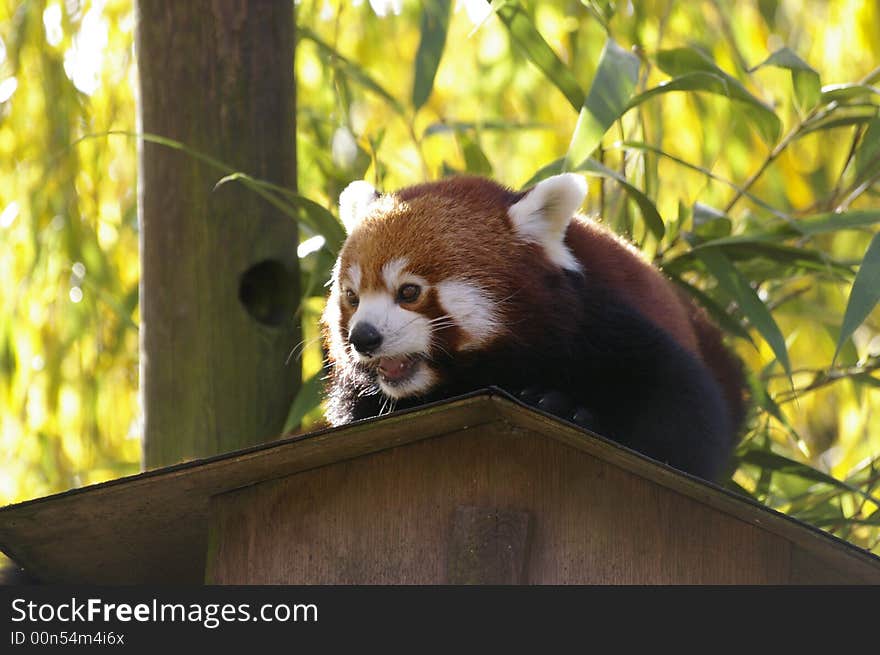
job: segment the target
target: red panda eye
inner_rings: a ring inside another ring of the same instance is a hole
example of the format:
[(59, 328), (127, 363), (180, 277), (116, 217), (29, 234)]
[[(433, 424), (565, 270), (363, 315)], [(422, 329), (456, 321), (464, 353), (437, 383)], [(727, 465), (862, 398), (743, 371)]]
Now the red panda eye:
[(418, 285), (412, 284), (405, 284), (400, 287), (398, 291), (398, 302), (411, 303), (418, 299), (421, 289)]
[(359, 299), (356, 293), (350, 289), (345, 290), (346, 297), (348, 301), (353, 307), (358, 305)]

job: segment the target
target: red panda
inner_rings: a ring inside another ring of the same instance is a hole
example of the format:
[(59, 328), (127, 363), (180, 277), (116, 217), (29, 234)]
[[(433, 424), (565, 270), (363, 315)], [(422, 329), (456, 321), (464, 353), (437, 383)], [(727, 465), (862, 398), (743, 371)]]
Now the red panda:
[(493, 385), (545, 410), (681, 470), (708, 479), (716, 479), (729, 456), (744, 417), (743, 374), (737, 360), (724, 348), (720, 332), (698, 308), (632, 246), (596, 222), (577, 214), (588, 190), (584, 179), (571, 173), (545, 179), (526, 192), (514, 192), (488, 179), (459, 177), (414, 186), (381, 196), (363, 180), (349, 185), (340, 196), (340, 215), (348, 234), (334, 268), (328, 301), (322, 318), (329, 368), (326, 418), (333, 426)]

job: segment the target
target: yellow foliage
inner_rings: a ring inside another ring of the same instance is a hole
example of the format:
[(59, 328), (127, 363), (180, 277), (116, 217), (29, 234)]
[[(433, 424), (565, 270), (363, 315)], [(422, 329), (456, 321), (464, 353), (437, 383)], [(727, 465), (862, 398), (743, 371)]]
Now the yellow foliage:
[[(0, 322), (0, 505), (136, 471), (140, 457), (137, 391), (137, 251), (135, 142), (129, 137), (105, 135), (110, 130), (135, 131), (133, 36), (134, 20), (130, 0), (81, 1), (7, 0), (0, 7)], [(346, 182), (362, 176), (390, 189), (469, 168), (461, 134), (471, 137), (500, 181), (519, 188), (541, 167), (565, 155), (578, 114), (562, 94), (514, 45), (497, 16), (476, 28), (460, 1), (452, 13), (446, 47), (428, 102), (417, 113), (412, 107), (413, 56), (419, 43), (418, 3), (406, 2), (402, 16), (376, 17), (368, 2), (300, 0), (296, 19), (394, 97), (400, 111), (305, 37), (299, 41), (297, 63), (299, 192), (330, 208)], [(876, 2), (845, 0), (681, 2), (656, 0), (619, 5), (608, 26), (622, 46), (650, 53), (700, 41), (717, 64), (777, 111), (786, 135), (805, 115), (793, 104), (789, 71), (766, 68), (746, 72), (784, 44), (818, 71), (824, 83), (855, 82), (869, 74), (880, 58), (880, 11)], [(785, 378), (768, 344), (751, 328), (756, 347), (740, 341), (736, 345), (751, 372), (761, 373), (793, 431), (763, 413), (751, 439), (768, 439), (776, 451), (842, 478), (863, 475), (864, 464), (880, 454), (878, 386), (837, 383), (786, 401), (791, 386), (802, 387), (830, 365), (850, 286), (834, 278), (794, 276), (760, 288), (773, 299), (798, 291), (773, 314), (790, 343), (794, 379)], [(739, 105), (723, 97), (681, 92), (654, 98), (610, 129), (597, 156), (649, 192), (668, 226), (697, 201), (723, 209), (734, 195), (730, 186), (665, 158), (621, 148), (623, 138), (661, 144), (664, 151), (740, 186), (763, 165), (773, 147), (757, 134)], [(839, 183), (855, 130), (847, 126), (799, 139), (772, 161), (749, 191), (774, 207), (793, 212), (810, 210)], [(594, 75), (606, 33), (581, 2), (526, 2), (542, 35), (586, 91)], [(587, 209), (641, 240), (645, 230), (634, 207), (615, 184), (592, 178)], [(320, 369), (317, 321), (323, 287), (303, 307), (305, 378)], [(818, 238), (824, 252), (837, 260), (858, 263), (868, 242), (866, 234), (849, 232)], [(743, 199), (731, 213), (735, 234), (772, 218), (760, 206)], [(845, 366), (867, 357), (880, 329), (876, 310), (859, 332)], [(333, 162), (330, 143), (341, 126), (352, 132), (360, 152), (353, 162)], [(732, 479), (744, 489), (761, 494), (760, 471), (743, 466)], [(643, 89), (669, 78), (648, 59)], [(649, 243), (661, 258), (686, 250), (683, 243)], [(847, 537), (872, 547), (870, 530), (860, 528)], [(853, 208), (877, 206), (877, 193), (860, 196)], [(779, 508), (796, 510), (797, 501), (778, 503)], [(466, 123), (464, 130), (435, 128)]]

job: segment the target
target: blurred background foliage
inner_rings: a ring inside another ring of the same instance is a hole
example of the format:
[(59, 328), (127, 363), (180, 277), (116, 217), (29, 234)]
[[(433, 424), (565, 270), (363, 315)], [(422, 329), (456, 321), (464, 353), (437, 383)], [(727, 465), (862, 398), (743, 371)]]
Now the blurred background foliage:
[[(296, 353), (308, 382), (291, 410), (289, 426), (319, 419), (321, 363), (317, 321), (340, 232), (329, 213), (347, 182), (364, 177), (385, 190), (464, 171), (490, 175), (516, 189), (561, 169), (584, 171), (591, 187), (586, 208), (629, 237), (714, 315), (749, 368), (756, 408), (732, 466), (727, 486), (880, 554), (880, 314), (875, 308), (880, 288), (880, 119), (880, 7), (870, 0), (532, 1), (301, 0), (296, 2), (299, 193), (317, 203), (303, 210), (300, 256), (306, 282), (300, 310), (306, 339)], [(0, 504), (138, 471), (136, 145), (132, 137), (108, 131), (135, 131), (133, 12), (131, 0), (0, 0)], [(296, 202), (289, 194), (247, 182), (278, 204)]]

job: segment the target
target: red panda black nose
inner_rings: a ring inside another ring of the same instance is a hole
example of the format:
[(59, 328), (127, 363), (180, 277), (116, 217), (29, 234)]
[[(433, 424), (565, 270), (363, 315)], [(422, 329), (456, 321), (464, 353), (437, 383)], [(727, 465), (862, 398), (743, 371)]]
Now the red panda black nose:
[(350, 333), (349, 340), (356, 350), (363, 355), (370, 355), (382, 344), (382, 336), (374, 326), (368, 323), (363, 322), (359, 322)]

